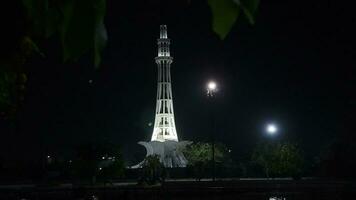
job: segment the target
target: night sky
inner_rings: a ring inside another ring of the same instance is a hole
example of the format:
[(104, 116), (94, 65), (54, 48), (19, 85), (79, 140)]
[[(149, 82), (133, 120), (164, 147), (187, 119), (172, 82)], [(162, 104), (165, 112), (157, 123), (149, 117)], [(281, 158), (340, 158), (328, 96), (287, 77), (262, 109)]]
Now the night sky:
[(172, 65), (173, 96), (177, 130), (180, 140), (209, 141), (211, 126), (209, 115), (210, 106), (205, 95), (205, 85), (208, 80), (213, 79), (219, 83), (219, 92), (215, 102), (216, 140), (224, 143), (231, 148), (236, 159), (246, 159), (258, 141), (274, 139), (264, 135), (263, 128), (267, 122), (276, 122), (281, 129), (277, 138), (299, 143), (307, 156), (312, 157), (318, 155), (322, 149), (337, 140), (351, 140), (355, 129), (355, 61), (354, 30), (356, 20), (353, 9), (349, 6), (323, 0), (307, 1), (261, 1), (254, 26), (249, 25), (242, 16), (223, 42), (212, 32), (210, 9), (205, 1), (162, 1), (158, 0), (138, 1), (108, 1), (108, 12), (106, 18), (109, 39), (107, 48), (104, 50), (102, 66), (96, 71), (92, 65), (89, 55), (83, 57), (78, 63), (62, 64), (59, 45), (56, 39), (43, 42), (40, 46), (47, 54), (45, 58), (35, 57), (28, 62), (28, 86), (25, 101), (14, 129), (3, 127), (1, 144), (2, 154), (15, 155), (22, 159), (30, 159), (43, 149), (50, 154), (64, 154), (78, 144), (92, 141), (101, 142), (109, 141), (121, 145), (124, 153), (133, 156), (144, 149), (136, 142), (149, 140), (153, 127), (148, 124), (154, 122), (157, 69), (154, 59), (157, 52), (156, 40), (159, 35), (159, 24), (168, 24), (168, 37), (172, 40), (171, 51), (174, 61)]

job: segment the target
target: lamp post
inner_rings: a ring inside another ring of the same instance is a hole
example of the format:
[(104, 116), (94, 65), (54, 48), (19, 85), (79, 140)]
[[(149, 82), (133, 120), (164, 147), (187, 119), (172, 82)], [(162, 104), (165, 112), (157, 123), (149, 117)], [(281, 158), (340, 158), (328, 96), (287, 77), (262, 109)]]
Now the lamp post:
[(212, 152), (212, 180), (215, 181), (215, 139), (214, 135), (215, 127), (214, 112), (213, 114), (214, 109), (213, 100), (217, 91), (217, 86), (216, 82), (212, 81), (209, 81), (207, 85), (207, 96), (211, 105), (210, 104), (211, 118), (212, 122), (211, 126), (212, 126), (211, 134)]

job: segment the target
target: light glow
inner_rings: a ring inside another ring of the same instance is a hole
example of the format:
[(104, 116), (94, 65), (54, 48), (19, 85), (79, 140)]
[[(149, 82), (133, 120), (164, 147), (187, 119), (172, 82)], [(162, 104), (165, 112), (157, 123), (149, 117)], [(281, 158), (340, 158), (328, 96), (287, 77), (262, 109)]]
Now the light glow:
[(277, 126), (274, 124), (268, 124), (266, 128), (267, 133), (271, 134), (271, 135), (275, 134), (278, 130)]
[(207, 87), (207, 95), (208, 97), (212, 97), (215, 95), (213, 94), (217, 92), (217, 83), (213, 81), (209, 81), (211, 82), (208, 82)]
[(208, 83), (208, 89), (211, 90), (215, 90), (217, 86), (215, 82), (212, 81)]

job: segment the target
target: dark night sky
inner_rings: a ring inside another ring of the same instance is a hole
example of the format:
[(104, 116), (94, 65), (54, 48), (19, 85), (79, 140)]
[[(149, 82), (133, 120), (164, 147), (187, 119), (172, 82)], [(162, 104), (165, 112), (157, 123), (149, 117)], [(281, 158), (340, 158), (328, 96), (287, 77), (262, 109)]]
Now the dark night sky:
[(135, 142), (149, 139), (153, 129), (147, 124), (154, 121), (154, 114), (156, 91), (156, 67), (154, 60), (156, 53), (156, 39), (159, 35), (159, 24), (168, 24), (168, 36), (172, 39), (171, 52), (174, 58), (172, 70), (174, 105), (177, 129), (180, 139), (198, 141), (208, 141), (210, 128), (208, 106), (206, 101), (204, 87), (207, 80), (214, 78), (221, 85), (218, 98), (216, 101), (217, 139), (231, 147), (238, 158), (246, 157), (258, 140), (271, 139), (263, 136), (262, 128), (265, 123), (273, 121), (279, 124), (281, 131), (278, 137), (298, 142), (307, 154), (313, 156), (332, 141), (345, 138), (349, 140), (354, 132), (355, 90), (354, 82), (355, 70), (354, 28), (356, 19), (351, 7), (321, 0), (308, 2), (296, 1), (262, 1), (256, 20), (256, 26), (249, 26), (242, 17), (225, 40), (221, 42), (212, 31), (210, 10), (205, 1), (168, 1), (151, 0), (147, 1), (119, 1), (109, 1), (106, 21), (109, 37), (108, 45), (104, 52), (103, 63), (99, 70), (94, 70), (86, 57), (78, 63), (70, 64), (61, 64), (59, 51), (56, 42), (49, 42), (41, 45), (49, 53), (45, 59), (34, 58), (30, 63), (28, 89), (25, 103), (16, 130), (4, 138), (2, 147), (13, 153), (26, 149), (26, 155), (38, 151), (43, 143), (49, 153), (61, 153), (77, 144), (89, 141), (101, 141), (108, 140), (123, 146), (125, 152), (133, 152), (141, 148)]

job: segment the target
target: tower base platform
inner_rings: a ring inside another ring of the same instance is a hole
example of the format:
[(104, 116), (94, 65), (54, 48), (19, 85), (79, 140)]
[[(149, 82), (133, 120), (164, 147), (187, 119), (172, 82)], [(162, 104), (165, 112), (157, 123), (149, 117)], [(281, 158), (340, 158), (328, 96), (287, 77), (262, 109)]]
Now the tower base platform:
[[(187, 161), (183, 154), (183, 151), (186, 146), (192, 143), (191, 141), (183, 141), (179, 142), (175, 141), (167, 141), (161, 142), (157, 141), (153, 141), (147, 142), (141, 141), (137, 144), (143, 145), (146, 149), (146, 157), (152, 155), (157, 155), (160, 157), (160, 161), (166, 168), (179, 167), (186, 167), (187, 165)], [(143, 163), (143, 161), (136, 165), (131, 167), (132, 168), (141, 168)]]

